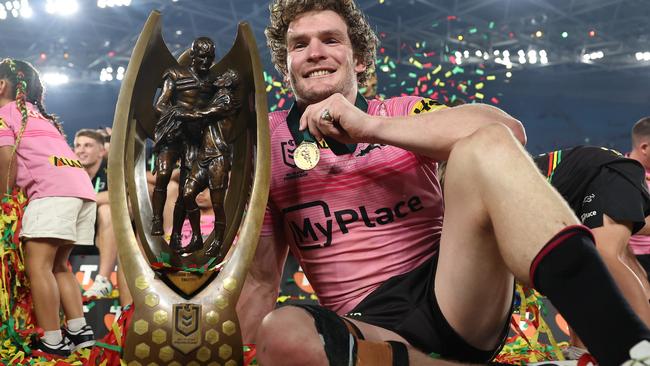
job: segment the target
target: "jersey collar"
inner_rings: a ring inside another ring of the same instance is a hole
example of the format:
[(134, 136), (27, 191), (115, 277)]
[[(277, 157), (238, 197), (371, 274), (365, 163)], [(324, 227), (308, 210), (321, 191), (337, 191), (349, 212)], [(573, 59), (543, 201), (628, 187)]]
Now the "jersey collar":
[[(297, 147), (304, 139), (303, 132), (299, 131), (299, 123), (302, 113), (297, 106), (296, 102), (294, 100), (287, 116), (287, 125)], [(323, 138), (332, 152), (336, 155), (352, 154), (356, 149), (357, 143), (348, 144), (344, 144), (335, 140), (335, 139), (328, 137)], [(355, 102), (356, 107), (366, 113), (368, 110), (368, 103), (364, 97), (358, 92)]]

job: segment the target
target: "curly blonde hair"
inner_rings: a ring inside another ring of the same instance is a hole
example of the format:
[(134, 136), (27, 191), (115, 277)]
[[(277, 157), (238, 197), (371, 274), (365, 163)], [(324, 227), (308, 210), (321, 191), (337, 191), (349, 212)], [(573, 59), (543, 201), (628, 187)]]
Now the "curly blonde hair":
[(351, 41), (354, 54), (366, 65), (366, 71), (356, 74), (359, 85), (364, 86), (374, 68), (378, 38), (371, 28), (363, 14), (353, 0), (274, 0), (269, 7), (270, 11), (270, 25), (264, 30), (267, 38), (267, 44), (271, 52), (271, 57), (276, 69), (284, 76), (288, 75), (287, 64), (287, 42), (286, 37), (289, 24), (301, 14), (311, 11), (331, 10), (340, 15), (348, 26), (348, 35)]

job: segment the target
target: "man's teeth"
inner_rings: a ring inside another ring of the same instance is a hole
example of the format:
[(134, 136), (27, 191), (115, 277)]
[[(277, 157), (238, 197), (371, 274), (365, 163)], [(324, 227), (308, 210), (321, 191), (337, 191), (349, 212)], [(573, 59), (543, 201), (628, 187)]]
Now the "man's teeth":
[(315, 77), (327, 75), (331, 73), (330, 71), (324, 70), (318, 70), (320, 71), (315, 71), (310, 73), (308, 76), (309, 77)]

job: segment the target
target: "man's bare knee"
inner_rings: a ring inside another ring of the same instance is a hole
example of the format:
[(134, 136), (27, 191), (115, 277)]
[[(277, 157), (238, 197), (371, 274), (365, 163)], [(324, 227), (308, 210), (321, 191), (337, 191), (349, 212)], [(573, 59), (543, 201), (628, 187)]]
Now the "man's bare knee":
[(466, 153), (471, 152), (478, 154), (483, 157), (486, 152), (496, 151), (496, 149), (501, 149), (505, 147), (514, 146), (518, 143), (510, 130), (503, 124), (489, 124), (478, 129), (473, 133), (457, 142), (452, 151), (452, 155), (455, 150), (460, 150)]
[(502, 161), (509, 155), (520, 149), (519, 144), (512, 133), (509, 128), (502, 124), (492, 124), (480, 128), (470, 135), (456, 142), (450, 153), (446, 170), (448, 175), (453, 175), (454, 170), (461, 170), (466, 174), (469, 172), (480, 171), (480, 168), (493, 159)]
[[(257, 353), (260, 363), (266, 365), (326, 365), (327, 361), (322, 342), (317, 333), (313, 318), (305, 311), (296, 307), (288, 306), (273, 311), (264, 318), (257, 332)], [(287, 355), (293, 355), (289, 359)], [(282, 333), (282, 337), (277, 336)]]

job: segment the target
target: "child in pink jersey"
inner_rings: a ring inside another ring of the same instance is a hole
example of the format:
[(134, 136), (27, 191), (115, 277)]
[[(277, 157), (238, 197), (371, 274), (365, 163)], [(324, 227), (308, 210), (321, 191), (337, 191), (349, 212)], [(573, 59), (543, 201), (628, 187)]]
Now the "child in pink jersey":
[[(26, 271), (29, 278), (37, 324), (45, 331), (35, 348), (40, 351), (58, 356), (68, 356), (73, 350), (94, 345), (94, 333), (84, 318), (81, 295), (76, 279), (67, 266), (68, 258), (75, 244), (82, 245), (93, 245), (95, 214), (95, 194), (85, 171), (69, 147), (55, 118), (47, 113), (43, 105), (43, 86), (36, 70), (28, 62), (6, 59), (0, 63), (0, 182), (4, 191), (10, 193), (14, 185), (21, 187), (30, 200), (24, 214), (20, 236), (24, 243)], [(62, 305), (67, 321), (66, 327), (61, 331), (58, 304)]]

